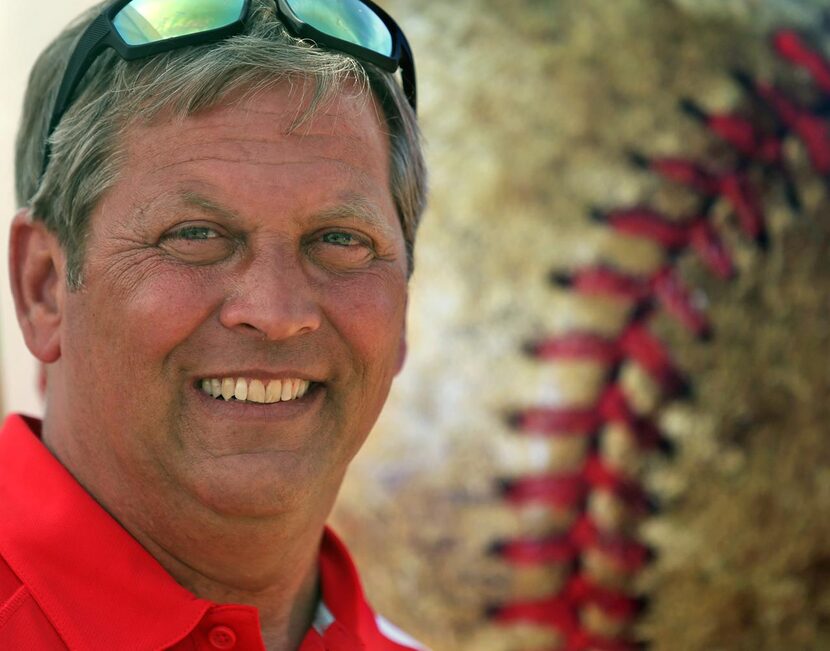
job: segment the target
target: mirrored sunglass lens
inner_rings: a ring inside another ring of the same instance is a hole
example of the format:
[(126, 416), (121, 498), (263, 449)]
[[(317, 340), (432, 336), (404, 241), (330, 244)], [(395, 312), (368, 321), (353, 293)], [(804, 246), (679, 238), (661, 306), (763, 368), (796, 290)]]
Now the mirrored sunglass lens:
[(244, 0), (133, 0), (118, 13), (112, 21), (119, 34), (128, 45), (141, 45), (224, 27), (240, 19), (244, 6)]
[(288, 4), (300, 20), (324, 33), (342, 40), (350, 42), (386, 56), (392, 56), (392, 37), (386, 25), (374, 12), (358, 0), (288, 0)]

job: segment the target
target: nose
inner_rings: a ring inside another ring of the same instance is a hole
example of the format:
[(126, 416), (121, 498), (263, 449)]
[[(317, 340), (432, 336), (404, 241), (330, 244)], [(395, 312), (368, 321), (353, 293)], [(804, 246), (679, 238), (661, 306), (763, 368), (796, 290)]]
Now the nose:
[(296, 255), (265, 254), (256, 256), (245, 268), (230, 273), (239, 274), (229, 282), (228, 294), (221, 307), (219, 316), (220, 324), (229, 329), (277, 341), (316, 331), (322, 322), (322, 313), (317, 294)]

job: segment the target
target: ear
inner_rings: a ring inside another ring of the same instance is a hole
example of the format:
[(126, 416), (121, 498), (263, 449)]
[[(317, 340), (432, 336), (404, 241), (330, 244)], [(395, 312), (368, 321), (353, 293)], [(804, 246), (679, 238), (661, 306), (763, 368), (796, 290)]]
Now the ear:
[(56, 236), (39, 220), (33, 220), (28, 209), (23, 209), (17, 213), (12, 223), (9, 246), (9, 262), (11, 285), (18, 320), (27, 346), (34, 356), (42, 362), (51, 363), (60, 358), (60, 327), (66, 290), (64, 273), (65, 257)]

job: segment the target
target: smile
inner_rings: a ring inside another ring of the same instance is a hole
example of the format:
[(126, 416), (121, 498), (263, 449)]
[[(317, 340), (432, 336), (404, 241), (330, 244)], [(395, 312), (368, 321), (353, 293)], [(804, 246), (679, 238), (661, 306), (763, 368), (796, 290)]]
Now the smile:
[(262, 404), (273, 404), (279, 402), (285, 402), (302, 398), (308, 391), (312, 383), (308, 380), (296, 379), (270, 380), (266, 382), (256, 379), (228, 377), (219, 379), (215, 378), (203, 379), (198, 385), (201, 391), (217, 399), (221, 398), (227, 401), (233, 400), (243, 402)]

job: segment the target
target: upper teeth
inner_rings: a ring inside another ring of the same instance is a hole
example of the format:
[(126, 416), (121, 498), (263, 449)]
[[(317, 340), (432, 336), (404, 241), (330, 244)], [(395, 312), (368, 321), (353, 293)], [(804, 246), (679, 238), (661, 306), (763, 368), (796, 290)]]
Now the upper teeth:
[(271, 380), (267, 382), (257, 379), (226, 377), (220, 378), (203, 379), (200, 384), (202, 391), (216, 398), (223, 397), (226, 401), (232, 398), (241, 401), (270, 404), (282, 401), (287, 401), (303, 397), (310, 387), (310, 381), (297, 379)]

